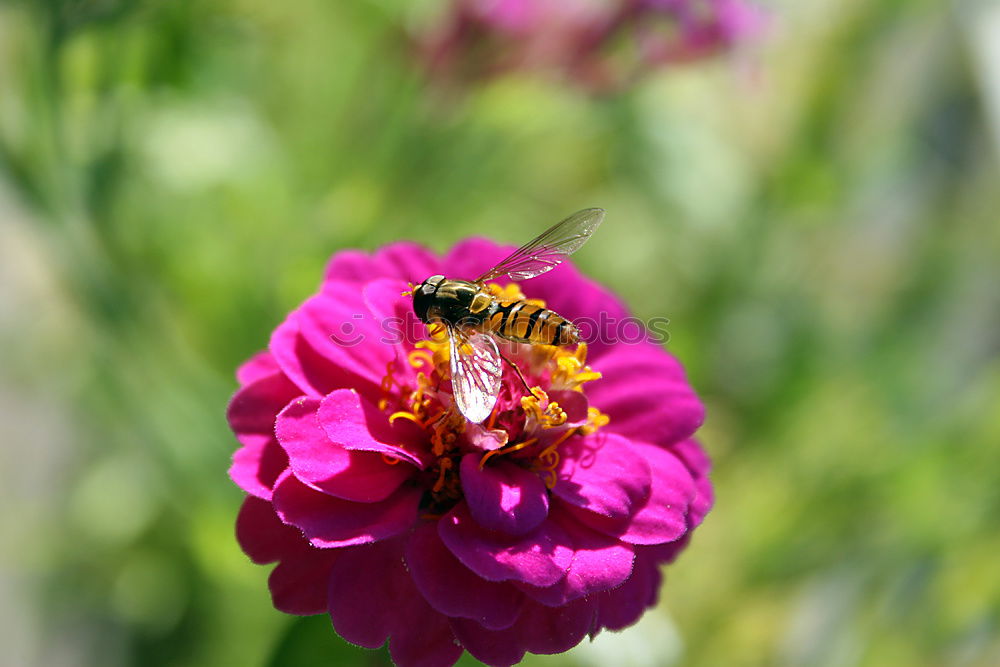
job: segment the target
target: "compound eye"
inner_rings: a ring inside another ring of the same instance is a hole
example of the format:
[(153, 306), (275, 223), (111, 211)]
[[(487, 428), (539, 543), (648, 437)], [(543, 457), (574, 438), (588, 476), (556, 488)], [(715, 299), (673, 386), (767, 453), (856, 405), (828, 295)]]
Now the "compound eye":
[(426, 295), (432, 295), (437, 289), (435, 285), (425, 283), (421, 288), (421, 292)]

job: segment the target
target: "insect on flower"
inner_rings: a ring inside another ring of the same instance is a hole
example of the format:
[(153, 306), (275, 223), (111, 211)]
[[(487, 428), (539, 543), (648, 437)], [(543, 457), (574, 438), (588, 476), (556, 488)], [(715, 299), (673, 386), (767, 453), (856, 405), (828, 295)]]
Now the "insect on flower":
[(471, 422), (480, 423), (491, 414), (501, 388), (502, 362), (507, 363), (518, 375), (530, 393), (530, 388), (517, 366), (500, 353), (495, 337), (523, 344), (565, 346), (579, 342), (579, 332), (571, 322), (550, 309), (531, 303), (526, 299), (503, 300), (487, 288), (487, 282), (505, 275), (515, 281), (530, 279), (552, 270), (587, 241), (603, 220), (605, 212), (599, 208), (587, 208), (570, 215), (518, 249), (473, 281), (447, 279), (444, 275), (432, 275), (412, 290), (413, 310), (423, 323), (444, 325), (450, 340), (450, 368), (454, 398), (460, 412)]
[[(632, 342), (601, 336), (587, 344), (564, 318), (629, 318), (627, 307), (606, 289), (585, 277), (567, 259), (558, 272), (538, 277), (526, 298), (516, 279), (536, 277), (559, 264), (592, 234), (604, 212), (581, 211), (516, 252), (485, 239), (466, 239), (441, 256), (410, 242), (391, 243), (372, 253), (346, 249), (332, 256), (319, 288), (276, 327), (266, 349), (238, 368), (239, 387), (226, 414), (239, 443), (229, 475), (247, 494), (236, 521), (237, 540), (255, 564), (276, 563), (267, 582), (275, 608), (294, 615), (329, 614), (334, 630), (347, 641), (373, 650), (387, 644), (390, 657), (399, 667), (450, 667), (466, 652), (491, 667), (518, 664), (527, 653), (558, 654), (603, 631), (628, 628), (657, 603), (662, 567), (682, 552), (713, 503), (708, 458), (694, 437), (705, 411), (678, 361), (652, 340)], [(405, 335), (386, 337), (386, 322), (406, 321)], [(474, 282), (444, 279), (442, 275), (468, 279), (502, 257), (508, 257)], [(345, 321), (356, 327), (350, 340), (330, 335)], [(410, 316), (415, 305), (433, 325)], [(492, 280), (500, 275), (515, 278), (507, 285)]]

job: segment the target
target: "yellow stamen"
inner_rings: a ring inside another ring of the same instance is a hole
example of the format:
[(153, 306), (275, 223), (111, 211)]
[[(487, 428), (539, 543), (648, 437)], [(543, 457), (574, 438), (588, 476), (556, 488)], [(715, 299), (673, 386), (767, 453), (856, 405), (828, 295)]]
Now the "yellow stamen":
[(423, 428), (426, 427), (426, 423), (419, 419), (414, 413), (405, 411), (397, 411), (390, 415), (388, 419), (389, 423), (393, 424), (396, 419), (405, 419), (411, 421), (419, 426)]
[(409, 364), (415, 368), (423, 367), (429, 371), (434, 369), (434, 362), (433, 353), (425, 349), (414, 349), (408, 353), (407, 357)]
[(500, 448), (487, 452), (482, 458), (479, 464), (479, 469), (482, 470), (488, 460), (496, 455), (513, 453), (537, 443), (538, 438), (532, 438), (532, 439), (506, 447)]
[(440, 459), (439, 470), (439, 476), (432, 489), (432, 493), (439, 493), (444, 486), (446, 478), (446, 473), (452, 468), (452, 460), (448, 458)]

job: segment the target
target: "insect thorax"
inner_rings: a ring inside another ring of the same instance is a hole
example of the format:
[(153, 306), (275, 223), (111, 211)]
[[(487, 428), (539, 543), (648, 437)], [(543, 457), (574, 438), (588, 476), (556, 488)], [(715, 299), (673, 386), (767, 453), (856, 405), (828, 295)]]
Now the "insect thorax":
[(414, 311), (423, 322), (442, 321), (451, 325), (477, 325), (481, 323), (494, 300), (492, 296), (475, 283), (458, 280), (449, 280), (441, 276), (432, 276), (414, 290)]

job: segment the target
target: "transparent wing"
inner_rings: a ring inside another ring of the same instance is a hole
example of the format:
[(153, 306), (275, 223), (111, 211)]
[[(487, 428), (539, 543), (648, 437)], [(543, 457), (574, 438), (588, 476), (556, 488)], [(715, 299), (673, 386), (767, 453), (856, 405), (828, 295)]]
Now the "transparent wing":
[(500, 353), (494, 340), (489, 334), (477, 333), (466, 333), (454, 327), (449, 327), (451, 376), (454, 398), (460, 411), (470, 422), (479, 423), (485, 420), (491, 413), (500, 390), (502, 370)]
[(526, 280), (542, 274), (555, 267), (584, 244), (598, 227), (604, 219), (605, 211), (599, 208), (588, 208), (577, 212), (557, 223), (528, 243), (523, 246), (478, 278), (476, 282), (485, 282), (506, 274), (514, 281)]

